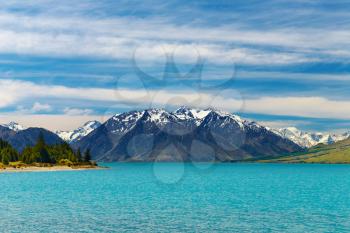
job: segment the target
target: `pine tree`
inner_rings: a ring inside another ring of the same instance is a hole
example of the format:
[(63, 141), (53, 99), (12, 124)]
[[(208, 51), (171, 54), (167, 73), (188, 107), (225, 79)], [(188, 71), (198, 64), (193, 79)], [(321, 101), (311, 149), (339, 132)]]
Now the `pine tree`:
[(44, 136), (42, 132), (41, 131), (38, 137), (37, 143), (34, 148), (34, 151), (40, 156), (35, 160), (38, 162), (46, 163), (50, 163), (51, 161), (50, 155), (47, 149), (47, 146), (45, 141)]
[(90, 162), (91, 158), (90, 149), (88, 149), (85, 151), (84, 160), (86, 162)]
[(8, 143), (7, 142), (0, 139), (0, 160), (1, 162), (5, 162), (5, 164), (8, 164), (10, 162), (16, 161), (19, 159), (17, 151)]
[(78, 162), (82, 162), (82, 156), (80, 148), (78, 148), (76, 155), (77, 160)]
[(31, 147), (26, 147), (23, 151), (21, 155), (21, 160), (25, 163), (29, 164), (34, 162), (35, 161), (31, 160), (31, 155), (32, 157), (33, 152)]
[(47, 145), (46, 144), (43, 133), (41, 132), (40, 131), (38, 138), (36, 146), (39, 148), (43, 148)]
[(39, 151), (40, 157), (39, 162), (46, 163), (51, 163), (51, 159), (49, 154), (46, 148), (45, 147), (43, 148)]
[(3, 154), (2, 158), (2, 162), (4, 165), (8, 165), (10, 161), (9, 162), (9, 158), (7, 154)]
[(30, 146), (26, 147), (20, 155), (18, 153), (10, 144), (0, 139), (0, 161), (6, 165), (12, 162), (20, 160), (25, 163), (30, 164), (35, 162), (44, 163), (56, 163), (63, 159), (69, 160), (74, 163), (83, 161), (90, 162), (91, 158), (90, 150), (87, 150), (84, 155), (84, 160), (82, 156), (80, 149), (75, 153), (68, 143), (57, 144), (55, 145), (50, 145), (46, 144), (43, 133), (41, 132), (35, 145), (31, 147)]

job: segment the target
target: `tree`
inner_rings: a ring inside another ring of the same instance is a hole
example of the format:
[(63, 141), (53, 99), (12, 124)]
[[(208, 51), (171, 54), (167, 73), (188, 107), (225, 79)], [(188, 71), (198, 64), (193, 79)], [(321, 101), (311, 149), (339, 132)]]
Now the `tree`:
[(79, 147), (76, 153), (76, 158), (78, 162), (82, 162), (82, 156), (80, 148)]
[(37, 152), (39, 156), (36, 160), (38, 162), (47, 163), (51, 163), (51, 160), (50, 155), (47, 149), (47, 146), (45, 141), (44, 136), (42, 132), (40, 132), (37, 142), (34, 148), (34, 152)]
[(85, 152), (84, 158), (84, 162), (90, 162), (91, 158), (91, 155), (89, 147)]
[(33, 151), (31, 147), (26, 147), (23, 151), (20, 158), (24, 163), (29, 164), (33, 163), (35, 160), (32, 159)]
[(17, 151), (8, 143), (7, 142), (0, 139), (0, 161), (6, 164), (7, 164), (10, 162), (17, 161), (19, 158)]
[(9, 159), (8, 154), (4, 153), (6, 154), (3, 154), (2, 158), (2, 162), (4, 165), (8, 165), (9, 163)]
[(43, 134), (44, 133), (40, 132), (38, 137), (37, 144), (36, 145), (40, 147), (45, 147), (46, 145), (45, 139)]
[(39, 161), (37, 162), (47, 163), (51, 163), (51, 160), (50, 155), (46, 148), (42, 148), (39, 152), (40, 158), (39, 156)]
[(91, 160), (90, 150), (86, 151), (83, 160), (81, 152), (79, 149), (76, 154), (68, 143), (57, 144), (55, 145), (50, 145), (46, 144), (43, 134), (44, 133), (40, 133), (37, 140), (36, 144), (33, 146), (27, 146), (20, 155), (10, 144), (5, 141), (0, 140), (0, 161), (6, 165), (10, 162), (14, 162), (20, 160), (27, 164), (31, 164), (35, 162), (44, 163), (57, 163), (61, 160), (68, 160), (72, 162), (72, 163), (85, 161), (88, 162)]

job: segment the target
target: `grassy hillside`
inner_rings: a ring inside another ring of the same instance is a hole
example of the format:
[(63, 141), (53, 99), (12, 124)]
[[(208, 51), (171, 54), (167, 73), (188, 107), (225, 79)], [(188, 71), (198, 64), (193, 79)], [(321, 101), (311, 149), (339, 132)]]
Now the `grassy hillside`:
[(306, 151), (301, 153), (293, 154), (276, 158), (270, 159), (259, 160), (258, 162), (265, 162), (270, 163), (268, 162), (285, 163), (326, 163), (331, 164), (340, 163), (338, 164), (345, 163), (350, 163), (350, 139), (346, 139), (348, 140), (341, 141), (331, 145), (318, 145), (309, 149)]

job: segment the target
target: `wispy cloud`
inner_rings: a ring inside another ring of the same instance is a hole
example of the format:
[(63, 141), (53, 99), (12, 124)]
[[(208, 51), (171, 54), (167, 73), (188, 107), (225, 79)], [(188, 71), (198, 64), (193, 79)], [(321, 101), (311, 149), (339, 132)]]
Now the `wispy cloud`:
[[(151, 18), (141, 19), (134, 17), (113, 17), (109, 19), (99, 19), (83, 16), (75, 17), (67, 16), (63, 17), (43, 15), (27, 15), (8, 13), (0, 13), (1, 38), (0, 53), (11, 53), (53, 56), (96, 56), (120, 59), (130, 59), (137, 48), (145, 48), (149, 49), (139, 56), (144, 60), (154, 59), (165, 54), (163, 49), (172, 50), (180, 46), (194, 47), (203, 56), (208, 57), (217, 62), (226, 63), (233, 62), (255, 64), (277, 64), (311, 62), (338, 57), (347, 57), (350, 53), (349, 31), (341, 29), (327, 30), (327, 36), (324, 36), (324, 30), (305, 28), (297, 29), (293, 28), (275, 29), (248, 29), (237, 24), (214, 27), (200, 25), (196, 25), (190, 22), (185, 25), (178, 25), (174, 22), (161, 18)], [(179, 54), (184, 60), (198, 54)], [(278, 46), (278, 50), (269, 48)], [(193, 50), (183, 50), (191, 52)]]
[(37, 102), (35, 102), (31, 110), (33, 110), (31, 111), (35, 113), (40, 112), (48, 112), (52, 110), (52, 106), (51, 106), (48, 104), (44, 104)]
[(53, 109), (51, 105), (47, 104), (43, 104), (39, 102), (35, 102), (31, 108), (26, 108), (23, 106), (21, 106), (21, 105), (16, 108), (16, 112), (22, 114), (28, 114), (43, 113), (47, 113), (52, 111)]
[[(62, 117), (88, 117), (92, 114), (101, 114), (102, 109), (112, 105), (127, 106), (164, 106), (177, 104), (173, 100), (177, 98), (198, 107), (212, 106), (231, 111), (241, 110), (250, 113), (256, 113), (313, 117), (349, 118), (347, 85), (349, 69), (350, 48), (349, 15), (350, 4), (333, 2), (301, 1), (254, 1), (254, 5), (243, 0), (231, 1), (191, 1), (173, 0), (164, 2), (144, 1), (140, 2), (101, 0), (75, 1), (74, 6), (70, 1), (36, 0), (32, 1), (8, 0), (0, 4), (0, 51), (2, 67), (0, 71), (0, 107), (3, 113), (31, 114), (39, 113), (62, 114)], [(117, 92), (112, 86), (115, 78), (124, 77), (124, 73), (134, 70), (130, 66), (134, 57), (137, 65), (150, 71), (159, 76), (163, 74), (166, 57), (171, 53), (180, 70), (194, 64), (198, 58), (206, 61), (201, 79), (210, 84), (218, 84), (236, 74), (235, 85), (230, 91), (241, 91), (247, 98), (243, 101), (234, 95), (215, 95), (210, 92), (188, 90), (176, 84), (168, 89), (140, 90), (137, 82), (128, 79)], [(100, 64), (109, 61), (109, 69)], [(307, 67), (315, 65), (309, 73)], [(77, 65), (82, 60), (91, 61)], [(234, 73), (232, 67), (237, 67)]]
[(92, 115), (93, 111), (92, 109), (87, 109), (71, 108), (68, 107), (63, 110), (63, 111), (65, 115), (74, 116), (88, 115)]

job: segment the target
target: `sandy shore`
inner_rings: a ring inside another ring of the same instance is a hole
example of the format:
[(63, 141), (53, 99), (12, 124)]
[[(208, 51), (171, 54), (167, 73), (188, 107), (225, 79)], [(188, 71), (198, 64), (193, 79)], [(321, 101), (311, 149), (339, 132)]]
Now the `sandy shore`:
[(7, 167), (2, 169), (0, 169), (0, 173), (15, 172), (47, 172), (64, 171), (68, 171), (87, 170), (97, 170), (108, 169), (105, 167), (93, 166), (81, 166), (75, 167), (63, 166), (57, 165), (59, 166), (46, 167), (42, 167), (30, 166), (18, 168), (11, 167)]

